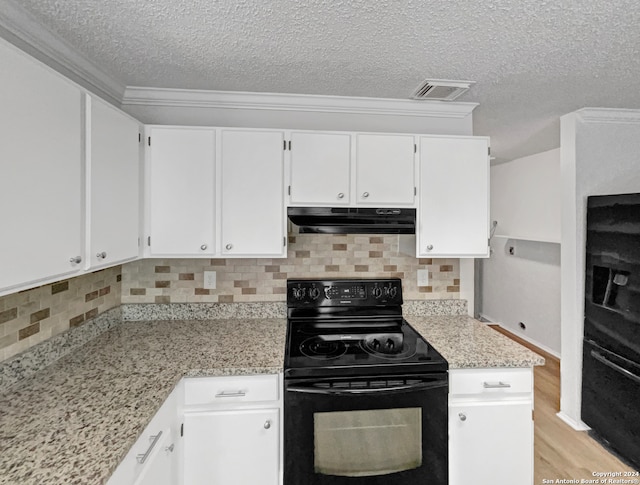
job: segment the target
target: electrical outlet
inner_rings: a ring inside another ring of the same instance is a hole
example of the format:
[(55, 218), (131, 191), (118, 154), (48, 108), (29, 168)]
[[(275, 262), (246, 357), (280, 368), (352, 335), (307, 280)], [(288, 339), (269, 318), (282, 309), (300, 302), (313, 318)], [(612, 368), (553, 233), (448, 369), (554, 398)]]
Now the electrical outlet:
[(216, 289), (216, 272), (214, 271), (204, 271), (204, 282), (203, 287), (206, 289)]
[(421, 269), (417, 270), (417, 285), (420, 287), (425, 287), (429, 285), (429, 273), (427, 269)]

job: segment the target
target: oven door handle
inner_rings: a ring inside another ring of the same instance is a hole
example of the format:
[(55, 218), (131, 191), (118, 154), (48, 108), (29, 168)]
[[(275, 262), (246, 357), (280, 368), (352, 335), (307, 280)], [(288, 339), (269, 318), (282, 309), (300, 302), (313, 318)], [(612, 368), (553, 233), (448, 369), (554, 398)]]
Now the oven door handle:
[(616, 364), (607, 358), (603, 355), (599, 353), (594, 350), (591, 350), (590, 355), (595, 359), (619, 373), (637, 383), (640, 383), (640, 376), (633, 373), (621, 366)]
[(383, 388), (359, 389), (355, 389), (317, 388), (309, 386), (289, 386), (284, 389), (288, 392), (292, 392), (312, 394), (331, 395), (355, 395), (380, 394), (391, 393), (401, 391), (415, 391), (447, 387), (448, 383), (446, 379), (429, 382), (409, 385), (402, 385)]

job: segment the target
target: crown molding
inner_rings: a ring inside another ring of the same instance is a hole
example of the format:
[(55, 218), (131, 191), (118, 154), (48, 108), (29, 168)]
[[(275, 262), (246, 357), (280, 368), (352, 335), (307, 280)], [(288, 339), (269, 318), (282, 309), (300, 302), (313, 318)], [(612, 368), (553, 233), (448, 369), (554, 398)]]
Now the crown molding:
[(110, 102), (119, 106), (125, 89), (125, 85), (107, 74), (65, 41), (38, 22), (34, 17), (13, 0), (2, 0), (2, 7), (0, 11), (0, 35), (10, 42), (82, 86)]
[(640, 110), (636, 109), (622, 109), (600, 108), (583, 108), (575, 112), (580, 121), (587, 123), (612, 123), (635, 124), (640, 123)]
[(48, 29), (14, 0), (1, 0), (0, 19), (0, 36), (90, 91), (117, 106), (152, 106), (289, 111), (427, 117), (462, 119), (470, 116), (478, 103), (425, 100), (394, 99), (277, 93), (265, 93), (159, 88), (128, 86), (109, 75), (65, 41)]
[(157, 88), (127, 86), (122, 102), (123, 106), (151, 106), (262, 110), (294, 111), (381, 115), (453, 118), (463, 118), (470, 116), (477, 103), (469, 103), (438, 101), (419, 101), (395, 99), (275, 93), (266, 93), (202, 90)]

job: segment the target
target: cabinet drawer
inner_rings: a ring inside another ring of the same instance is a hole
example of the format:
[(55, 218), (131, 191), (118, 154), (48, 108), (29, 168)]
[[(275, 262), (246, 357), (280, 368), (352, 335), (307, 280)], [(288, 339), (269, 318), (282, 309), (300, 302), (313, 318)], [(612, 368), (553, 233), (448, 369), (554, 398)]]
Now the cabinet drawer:
[(185, 405), (220, 404), (243, 402), (270, 401), (276, 401), (279, 397), (278, 386), (278, 375), (255, 375), (251, 376), (210, 377), (202, 378), (185, 378)]
[(533, 383), (532, 369), (528, 368), (524, 369), (520, 368), (498, 368), (494, 369), (463, 369), (450, 371), (450, 396), (468, 395), (483, 396), (491, 398), (516, 394), (531, 394), (533, 389), (532, 385)]

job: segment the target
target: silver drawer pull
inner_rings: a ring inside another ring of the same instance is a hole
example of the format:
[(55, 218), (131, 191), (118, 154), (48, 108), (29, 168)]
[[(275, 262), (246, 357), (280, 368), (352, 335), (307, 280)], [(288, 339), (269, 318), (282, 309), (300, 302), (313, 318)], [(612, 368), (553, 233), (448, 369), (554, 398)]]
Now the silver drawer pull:
[(264, 426), (263, 424), (264, 429), (270, 429), (271, 425), (271, 421), (269, 420), (267, 420), (264, 424)]
[(240, 390), (231, 392), (222, 391), (220, 392), (215, 395), (215, 398), (237, 397), (242, 397), (246, 396), (246, 391)]
[(459, 413), (458, 415), (460, 420), (462, 421), (466, 421), (467, 417), (464, 413)]
[(511, 384), (500, 381), (497, 383), (490, 383), (485, 381), (482, 386), (486, 389), (501, 388), (510, 388)]
[(150, 437), (151, 443), (149, 447), (144, 454), (139, 454), (136, 456), (136, 460), (137, 460), (139, 464), (144, 464), (147, 459), (155, 446), (162, 435), (162, 431), (161, 431), (156, 435), (154, 435)]

